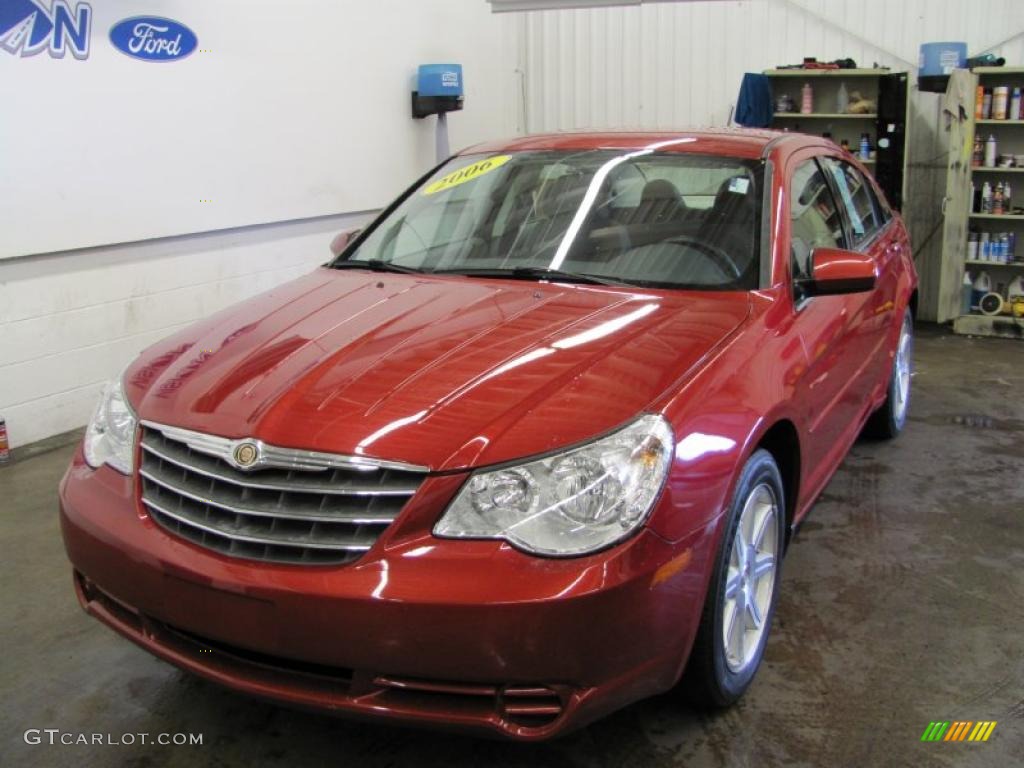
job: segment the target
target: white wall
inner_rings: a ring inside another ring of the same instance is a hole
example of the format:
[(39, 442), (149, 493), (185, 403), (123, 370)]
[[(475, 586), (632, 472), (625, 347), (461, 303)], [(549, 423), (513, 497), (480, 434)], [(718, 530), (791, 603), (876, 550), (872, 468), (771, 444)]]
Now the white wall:
[(1012, 63), (1024, 65), (1024, 2), (1018, 0), (734, 0), (727, 2), (669, 2), (627, 7), (531, 12), (519, 17), (527, 32), (522, 54), (527, 75), (527, 126), (530, 131), (608, 127), (675, 128), (702, 125), (726, 125), (743, 73), (801, 61), (805, 55), (824, 60), (851, 57), (862, 67), (875, 63), (904, 71), (915, 71), (922, 41), (964, 40), (973, 54), (993, 46)]
[[(54, 58), (44, 53), (23, 57), (0, 51), (0, 102), (4, 108), (2, 175), (19, 183), (0, 185), (0, 258), (378, 208), (431, 156), (433, 121), (410, 119), (411, 78), (420, 63), (455, 62), (465, 66), (468, 112), (450, 119), (453, 147), (508, 132), (513, 72), (502, 64), (503, 20), (490, 14), (487, 4), (461, 0), (376, 0), (369, 2), (318, 0), (218, 0), (213, 3), (177, 0), (92, 0), (89, 56)], [(168, 17), (189, 27), (198, 36), (198, 50), (178, 61), (151, 63), (126, 56), (111, 44), (107, 33), (118, 21), (141, 14)]]
[[(18, 58), (0, 49), (0, 90), (4, 107), (0, 128), (0, 248), (14, 257), (0, 260), (0, 407), (14, 447), (85, 424), (101, 385), (143, 348), (193, 320), (308, 271), (327, 259), (330, 237), (382, 206), (434, 163), (434, 120), (413, 121), (409, 114), (409, 79), (418, 63), (453, 61), (465, 65), (466, 109), (449, 117), (452, 149), (515, 132), (519, 92), (509, 17), (492, 15), (483, 0), (411, 0), (194, 3), (152, 0), (144, 7), (121, 0), (91, 0), (95, 15), (89, 59)], [(170, 86), (161, 81), (189, 61), (148, 64), (110, 53), (136, 68), (129, 88), (103, 52), (109, 27), (118, 18), (146, 13), (166, 16), (188, 25), (223, 60)], [(201, 183), (248, 196), (240, 220), (212, 215), (205, 220), (146, 183), (129, 184), (143, 156), (160, 159), (165, 175), (184, 162)], [(159, 111), (125, 127), (133, 109), (175, 106), (190, 108), (198, 127), (170, 136), (158, 129)], [(339, 71), (350, 49), (362, 60), (354, 75), (380, 87), (376, 95), (347, 86)], [(249, 156), (239, 148), (255, 151), (265, 179), (257, 188), (241, 170)], [(24, 142), (51, 147), (30, 171), (23, 163)], [(214, 231), (144, 240), (138, 238), (198, 230)], [(361, 97), (355, 106), (340, 98), (348, 92)], [(197, 165), (199, 141), (211, 142)], [(259, 135), (258, 148), (247, 142), (250, 131)], [(77, 160), (67, 150), (70, 142), (83, 154)], [(250, 225), (217, 231), (232, 222)]]
[(102, 385), (141, 350), (178, 329), (221, 308), (303, 274), (329, 258), (328, 242), (339, 231), (367, 220), (367, 214), (355, 214), (90, 249), (0, 262), (0, 412), (6, 419), (12, 445), (17, 446), (82, 425), (88, 419)]

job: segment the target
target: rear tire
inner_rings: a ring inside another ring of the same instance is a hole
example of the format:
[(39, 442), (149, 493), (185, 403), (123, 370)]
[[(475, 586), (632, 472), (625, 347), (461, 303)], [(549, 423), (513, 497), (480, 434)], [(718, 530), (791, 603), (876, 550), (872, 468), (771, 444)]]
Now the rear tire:
[(686, 692), (695, 704), (706, 707), (722, 707), (730, 705), (740, 698), (750, 685), (761, 662), (776, 604), (785, 536), (785, 506), (781, 476), (775, 461), (768, 451), (759, 449), (752, 455), (743, 468), (729, 509), (696, 640), (683, 680)]
[(882, 439), (892, 439), (898, 436), (905, 426), (910, 396), (913, 352), (913, 320), (910, 310), (906, 309), (893, 361), (886, 398), (881, 407), (872, 414), (865, 426), (864, 432), (867, 436)]

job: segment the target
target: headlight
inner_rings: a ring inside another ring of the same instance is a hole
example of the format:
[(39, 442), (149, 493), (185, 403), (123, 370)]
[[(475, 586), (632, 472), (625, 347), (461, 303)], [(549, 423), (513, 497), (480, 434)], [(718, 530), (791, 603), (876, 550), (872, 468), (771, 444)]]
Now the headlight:
[(579, 555), (602, 549), (629, 536), (645, 521), (667, 475), (673, 451), (673, 432), (660, 415), (645, 415), (618, 432), (560, 454), (515, 465), (473, 473), (434, 528), (434, 534), (442, 537), (503, 539), (521, 549), (535, 554), (560, 556)]
[(131, 474), (134, 454), (134, 438), (137, 421), (125, 397), (121, 376), (106, 385), (86, 431), (84, 442), (84, 453), (87, 463), (97, 469), (105, 463), (124, 474)]

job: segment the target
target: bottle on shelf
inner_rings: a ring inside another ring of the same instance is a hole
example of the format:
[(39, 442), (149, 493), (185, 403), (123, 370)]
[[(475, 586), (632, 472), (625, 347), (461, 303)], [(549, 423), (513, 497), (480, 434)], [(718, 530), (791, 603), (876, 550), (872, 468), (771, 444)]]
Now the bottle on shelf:
[(992, 208), (991, 213), (995, 215), (999, 215), (1003, 214), (1003, 185), (1000, 181), (996, 186), (992, 196)]
[(804, 84), (801, 91), (801, 107), (800, 112), (803, 114), (813, 114), (813, 88), (809, 82)]
[(990, 119), (991, 115), (992, 101), (992, 93), (990, 89), (985, 89), (983, 93), (982, 115), (981, 116), (982, 119)]
[(985, 90), (982, 85), (978, 85), (976, 91), (975, 118), (980, 120), (983, 119), (983, 110)]
[(1005, 86), (1000, 86), (993, 89), (992, 110), (992, 119), (1003, 120), (1007, 119), (1007, 113), (1009, 97), (1009, 88)]
[(1018, 276), (1012, 280), (1007, 289), (1007, 298), (1011, 299), (1015, 297), (1024, 297), (1024, 276)]
[(972, 289), (972, 294), (971, 305), (972, 309), (976, 309), (982, 297), (987, 293), (991, 292), (992, 286), (991, 280), (987, 272), (981, 271), (973, 282)]
[(989, 182), (985, 181), (982, 186), (981, 193), (981, 204), (979, 212), (984, 214), (988, 214), (992, 212), (992, 189)]
[(840, 144), (841, 148), (847, 151), (851, 150), (850, 149), (849, 142), (846, 138), (842, 138), (844, 139), (841, 139)]
[(1011, 185), (1009, 181), (1003, 183), (1003, 209), (1006, 214), (1012, 213), (1012, 194)]
[(979, 234), (977, 230), (971, 229), (968, 235), (967, 248), (967, 261), (978, 261), (978, 256)]
[(984, 146), (980, 135), (976, 134), (973, 147), (971, 163), (973, 167), (981, 167), (984, 159)]
[(836, 114), (846, 114), (849, 104), (849, 98), (845, 83), (841, 83), (837, 93), (836, 106)]
[(994, 135), (990, 134), (985, 144), (985, 150), (984, 163), (985, 167), (996, 167), (997, 146), (997, 142)]
[(983, 261), (988, 261), (990, 258), (990, 234), (987, 232), (982, 232), (979, 237), (978, 260)]
[(1013, 87), (1012, 96), (1010, 101), (1009, 118), (1017, 120), (1021, 119), (1021, 91), (1020, 87)]
[(870, 140), (867, 132), (861, 134), (859, 149), (859, 156), (861, 160), (865, 160), (870, 159)]

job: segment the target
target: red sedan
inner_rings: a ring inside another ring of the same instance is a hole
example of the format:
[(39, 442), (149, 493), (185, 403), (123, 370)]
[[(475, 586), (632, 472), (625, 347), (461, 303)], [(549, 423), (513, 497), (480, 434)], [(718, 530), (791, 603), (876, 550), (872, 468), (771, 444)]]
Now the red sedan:
[(427, 174), (363, 231), (337, 239), (341, 253), (314, 273), (220, 312), (144, 352), (106, 390), (60, 490), (62, 528), (79, 598), (87, 612), (162, 659), (230, 687), (285, 703), (363, 717), (466, 729), (524, 739), (548, 738), (679, 683), (713, 706), (730, 704), (749, 687), (763, 656), (778, 592), (781, 559), (790, 537), (864, 427), (891, 438), (904, 427), (909, 393), (916, 278), (905, 227), (861, 165), (832, 143), (803, 135), (743, 131), (663, 134), (558, 134), (472, 147)]

